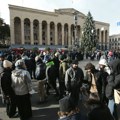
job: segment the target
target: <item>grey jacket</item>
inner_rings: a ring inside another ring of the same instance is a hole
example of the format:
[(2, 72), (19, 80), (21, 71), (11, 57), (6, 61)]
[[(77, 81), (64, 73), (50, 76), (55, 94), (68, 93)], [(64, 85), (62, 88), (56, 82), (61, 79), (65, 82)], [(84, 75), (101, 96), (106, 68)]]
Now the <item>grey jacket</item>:
[(80, 87), (82, 84), (82, 82), (84, 78), (84, 74), (82, 69), (78, 67), (75, 71), (71, 66), (66, 72), (65, 77), (65, 84), (67, 88), (68, 86), (68, 88), (72, 86), (70, 85), (74, 82), (76, 82)]
[(29, 93), (32, 89), (32, 85), (31, 78), (29, 72), (23, 69), (15, 69), (17, 70), (13, 70), (12, 73), (11, 78), (12, 76), (12, 87), (16, 95), (24, 95)]

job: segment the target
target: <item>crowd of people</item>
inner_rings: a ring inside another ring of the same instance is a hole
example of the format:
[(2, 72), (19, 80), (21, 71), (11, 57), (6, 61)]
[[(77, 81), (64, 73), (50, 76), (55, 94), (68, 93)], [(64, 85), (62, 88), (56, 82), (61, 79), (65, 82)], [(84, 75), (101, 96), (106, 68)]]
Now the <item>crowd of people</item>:
[[(98, 61), (99, 66), (95, 66), (91, 63), (87, 63), (85, 67), (85, 74), (81, 68), (80, 69), (79, 61), (84, 59), (84, 54), (80, 52), (62, 52), (60, 51), (50, 52), (50, 50), (46, 50), (41, 52), (35, 52), (27, 50), (20, 54), (13, 52), (0, 53), (0, 66), (1, 88), (2, 92), (5, 104), (6, 104), (6, 110), (7, 114), (11, 119), (19, 114), (20, 120), (29, 120), (32, 116), (31, 102), (30, 98), (30, 94), (35, 93), (32, 84), (32, 78), (38, 82), (38, 89), (39, 100), (41, 103), (46, 101), (47, 97), (51, 94), (50, 91), (51, 87), (55, 92), (55, 99), (59, 101), (60, 109), (58, 115), (60, 120), (120, 120), (119, 111), (120, 95), (119, 97), (120, 83), (120, 62), (119, 55), (115, 56), (115, 54), (111, 51), (107, 52), (109, 53), (98, 52), (94, 55)], [(80, 100), (84, 98), (82, 97), (87, 97), (84, 101), (87, 107), (87, 114), (82, 114), (79, 104)], [(18, 108), (18, 113), (16, 112), (16, 108)], [(93, 56), (92, 59), (93, 61)]]

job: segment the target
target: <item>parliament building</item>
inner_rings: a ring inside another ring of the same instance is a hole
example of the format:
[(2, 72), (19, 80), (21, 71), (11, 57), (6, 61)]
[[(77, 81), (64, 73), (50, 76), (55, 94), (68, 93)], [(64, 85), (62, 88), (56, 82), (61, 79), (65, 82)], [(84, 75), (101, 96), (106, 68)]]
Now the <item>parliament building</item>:
[[(85, 21), (86, 15), (78, 11), (73, 8), (57, 9), (54, 10), (54, 12), (47, 11), (30, 8), (20, 6), (10, 5), (9, 4), (10, 18), (10, 23), (11, 41), (11, 45), (26, 46), (54, 46), (59, 47), (57, 46), (71, 47), (74, 43), (74, 39), (75, 25), (77, 25), (77, 29), (76, 33), (78, 41), (77, 41), (79, 45), (80, 45), (82, 34), (82, 29)], [(96, 33), (98, 37), (98, 48), (103, 50), (109, 48), (109, 23), (98, 21), (95, 20)], [(75, 15), (77, 15), (77, 22), (75, 16)]]

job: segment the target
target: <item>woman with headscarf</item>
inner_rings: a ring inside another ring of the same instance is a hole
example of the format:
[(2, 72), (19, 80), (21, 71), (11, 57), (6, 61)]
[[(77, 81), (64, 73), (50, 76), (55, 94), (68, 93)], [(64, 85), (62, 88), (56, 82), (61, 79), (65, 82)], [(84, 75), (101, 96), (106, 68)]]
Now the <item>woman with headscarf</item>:
[(31, 117), (32, 117), (31, 103), (30, 98), (30, 94), (28, 94), (32, 91), (32, 87), (31, 78), (29, 72), (25, 69), (26, 67), (24, 62), (21, 58), (20, 60), (17, 60), (15, 64), (16, 69), (12, 71), (12, 87), (15, 93), (16, 97), (16, 102), (18, 109), (18, 111), (20, 116), (20, 120), (27, 120)]

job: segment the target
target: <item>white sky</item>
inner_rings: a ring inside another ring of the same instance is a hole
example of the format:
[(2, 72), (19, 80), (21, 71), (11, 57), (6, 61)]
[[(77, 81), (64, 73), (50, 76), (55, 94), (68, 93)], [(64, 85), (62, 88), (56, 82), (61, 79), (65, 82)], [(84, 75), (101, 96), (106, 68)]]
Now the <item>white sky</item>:
[(110, 25), (110, 35), (115, 34), (116, 34), (120, 33), (120, 26), (117, 26), (117, 22), (120, 22), (120, 0), (0, 0), (0, 17), (4, 19), (6, 23), (10, 24), (9, 19), (9, 13), (8, 4), (16, 5), (21, 6), (32, 8), (44, 10), (49, 11), (54, 11), (54, 9), (65, 8), (73, 8), (77, 10), (78, 10), (86, 15), (87, 15), (88, 11), (90, 11), (92, 15), (94, 20), (105, 22), (109, 23)]

